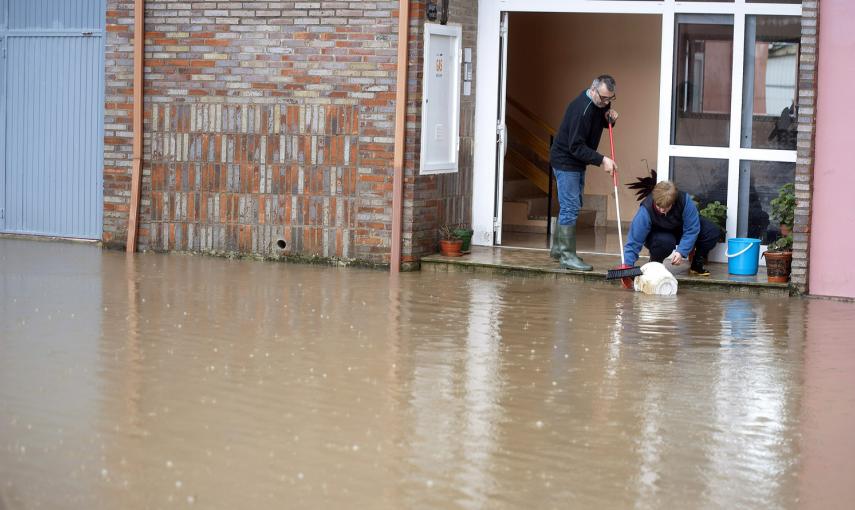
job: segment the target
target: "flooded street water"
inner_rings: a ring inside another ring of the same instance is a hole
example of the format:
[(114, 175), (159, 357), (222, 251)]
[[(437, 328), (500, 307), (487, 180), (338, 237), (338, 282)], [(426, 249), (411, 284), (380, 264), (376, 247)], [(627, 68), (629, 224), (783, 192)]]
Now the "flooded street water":
[(404, 273), (395, 281), (387, 272), (178, 255), (140, 254), (131, 257), (85, 245), (0, 238), (0, 509), (299, 508), (419, 509), (450, 508), (850, 508), (855, 494), (855, 304), (822, 300), (746, 297), (708, 292), (682, 292), (675, 298), (646, 296), (603, 285), (594, 286), (524, 278), (434, 273)]

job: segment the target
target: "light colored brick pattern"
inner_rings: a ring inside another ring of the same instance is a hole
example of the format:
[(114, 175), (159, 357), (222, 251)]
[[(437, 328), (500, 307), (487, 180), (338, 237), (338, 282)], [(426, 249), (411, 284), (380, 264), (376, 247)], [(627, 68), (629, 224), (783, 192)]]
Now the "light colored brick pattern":
[(358, 151), (358, 119), (355, 107), (328, 105), (259, 106), (255, 105), (154, 105), (151, 112), (151, 244), (156, 249), (272, 255), (277, 253), (277, 241), (284, 240), (293, 252), (348, 259), (357, 224), (354, 197), (359, 180), (357, 169), (353, 162)]
[[(389, 262), (397, 27), (397, 2), (231, 2), (146, 0), (145, 158), (140, 221), (140, 248), (274, 254), (277, 239), (288, 242), (286, 253), (365, 261), (382, 265)], [(104, 242), (117, 245), (124, 243), (130, 189), (133, 32), (133, 1), (108, 0), (107, 89), (105, 148), (105, 209)]]
[(815, 107), (817, 60), (818, 18), (819, 0), (802, 2), (802, 30), (799, 69), (798, 124), (796, 173), (795, 184), (797, 205), (795, 213), (793, 239), (793, 255), (791, 283), (799, 293), (809, 293), (809, 257), (811, 206), (813, 186), (814, 145), (816, 122)]

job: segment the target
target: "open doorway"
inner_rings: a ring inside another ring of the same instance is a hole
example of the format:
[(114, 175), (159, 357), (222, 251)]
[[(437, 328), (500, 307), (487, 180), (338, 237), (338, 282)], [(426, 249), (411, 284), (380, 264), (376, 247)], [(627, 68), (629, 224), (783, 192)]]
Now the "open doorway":
[[(591, 84), (591, 80), (602, 73), (616, 77), (618, 100), (613, 107), (622, 115), (615, 131), (616, 156), (619, 163), (621, 219), (625, 231), (637, 208), (636, 196), (624, 185), (650, 175), (658, 157), (659, 100), (660, 96), (661, 16), (636, 14), (546, 13), (512, 12), (508, 14), (507, 60), (505, 99), (505, 121), (507, 142), (501, 174), (497, 176), (497, 196), (501, 196), (500, 244), (504, 246), (548, 249), (552, 219), (558, 216), (558, 202), (548, 156), (550, 137), (558, 128), (568, 103)], [(587, 252), (619, 254), (616, 207), (611, 178), (599, 168), (589, 167), (587, 171), (584, 201), (578, 220), (578, 250)], [(609, 141), (606, 133), (598, 150), (605, 155), (609, 153)]]
[[(477, 71), (476, 96), (472, 223), (474, 244), (484, 246), (525, 246), (547, 249), (548, 208), (548, 135), (544, 153), (521, 171), (513, 167), (520, 158), (508, 150), (528, 135), (514, 134), (506, 120), (517, 114), (514, 104), (520, 105), (553, 129), (559, 125), (568, 100), (588, 87), (592, 78), (605, 72), (617, 78), (617, 109), (622, 115), (615, 133), (620, 174), (621, 221), (629, 221), (638, 207), (632, 191), (625, 186), (656, 167), (658, 180), (670, 179), (693, 197), (702, 215), (708, 207), (728, 238), (751, 235), (765, 243), (785, 232), (771, 221), (771, 199), (792, 185), (797, 158), (793, 135), (796, 131), (801, 3), (704, 3), (661, 1), (614, 2), (505, 0), (500, 3), (483, 3), (479, 10)], [(586, 204), (577, 237), (579, 251), (615, 253), (619, 251), (615, 228), (617, 216), (609, 178), (598, 168), (589, 168), (586, 180)], [(546, 196), (547, 207), (537, 204), (538, 195), (527, 185), (512, 182), (519, 173), (539, 168), (539, 197)], [(710, 253), (710, 261), (726, 262), (726, 243), (721, 243)], [(598, 216), (605, 202), (605, 227), (597, 227)], [(609, 145), (605, 136), (598, 150), (606, 153)], [(538, 9), (560, 9), (565, 12), (542, 12)]]

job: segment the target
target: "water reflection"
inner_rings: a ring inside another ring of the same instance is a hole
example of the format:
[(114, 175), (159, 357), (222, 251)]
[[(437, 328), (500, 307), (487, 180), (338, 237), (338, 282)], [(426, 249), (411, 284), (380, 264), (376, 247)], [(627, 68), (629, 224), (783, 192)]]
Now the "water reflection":
[(798, 483), (800, 507), (812, 509), (847, 508), (855, 498), (855, 485), (852, 481), (855, 470), (855, 440), (852, 433), (855, 428), (855, 345), (853, 341), (852, 303), (810, 300), (807, 304), (805, 319), (807, 333), (802, 370), (804, 396), (798, 413), (800, 453)]
[(483, 508), (488, 505), (490, 495), (498, 489), (498, 483), (491, 475), (493, 457), (496, 453), (500, 422), (502, 417), (501, 396), (504, 390), (501, 371), (501, 333), (500, 312), (502, 308), (502, 283), (493, 281), (473, 280), (469, 286), (469, 314), (465, 348), (464, 377), (465, 423), (462, 436), (462, 446), (464, 450), (464, 468), (458, 476), (458, 485), (468, 498), (464, 506), (471, 508)]
[[(97, 487), (103, 452), (102, 433), (95, 424), (104, 387), (99, 380), (99, 318), (106, 305), (101, 302), (102, 283), (99, 277), (101, 262), (88, 247), (17, 241), (0, 239), (0, 508), (32, 508), (48, 497), (36, 481), (50, 481), (51, 486), (69, 496), (69, 504), (84, 507)], [(15, 483), (26, 479), (31, 483)]]
[(0, 313), (0, 500), (6, 508), (157, 508), (181, 504), (213, 508), (515, 508), (759, 508), (835, 508), (855, 495), (848, 481), (855, 470), (851, 412), (855, 400), (852, 304), (686, 292), (677, 297), (646, 296), (613, 288), (520, 278), (432, 273), (402, 274), (393, 279), (384, 273), (182, 256), (140, 255), (134, 257), (73, 245), (56, 245), (65, 265), (51, 270), (42, 244), (0, 240)]
[[(715, 365), (716, 373), (709, 397), (713, 404), (713, 416), (708, 457), (712, 472), (717, 473), (716, 488), (713, 501), (723, 504), (735, 502), (739, 505), (750, 505), (752, 501), (777, 501), (780, 506), (794, 502), (796, 497), (788, 482), (795, 474), (791, 460), (795, 455), (794, 422), (791, 418), (801, 395), (794, 374), (781, 369), (780, 351), (771, 327), (765, 322), (768, 303), (753, 303), (738, 299), (724, 303), (721, 309), (722, 317), (721, 348)], [(728, 483), (730, 477), (723, 474), (736, 471), (749, 482), (746, 487), (736, 488)], [(791, 338), (802, 344), (802, 331), (793, 331)], [(771, 320), (780, 319), (772, 310)]]

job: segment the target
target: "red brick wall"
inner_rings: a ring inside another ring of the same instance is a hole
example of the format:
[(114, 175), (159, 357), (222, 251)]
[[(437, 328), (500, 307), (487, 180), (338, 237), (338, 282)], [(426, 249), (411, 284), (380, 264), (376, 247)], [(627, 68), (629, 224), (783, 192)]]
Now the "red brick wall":
[(132, 115), (133, 73), (132, 69), (133, 1), (108, 0), (106, 16), (105, 72), (104, 210), (103, 240), (106, 244), (124, 248), (127, 231), (131, 176), (132, 152), (132, 132), (131, 119)]
[[(398, 2), (282, 2), (238, 3), (146, 0), (145, 141), (139, 247), (143, 249), (314, 256), (387, 264), (390, 256), (392, 170)], [(404, 242), (406, 261), (434, 251), (438, 223), (469, 221), (471, 194), (471, 127), (464, 127), (460, 173), (441, 177), (417, 177), (423, 2), (411, 2), (411, 18)], [(133, 34), (133, 1), (108, 0), (106, 70), (104, 242), (124, 245), (130, 191)], [(456, 5), (450, 20), (469, 24), (465, 45), (474, 46), (475, 0)], [(469, 98), (463, 105), (463, 126), (471, 126), (475, 98)], [(288, 243), (284, 253), (275, 247), (280, 239)]]
[[(416, 263), (420, 255), (437, 252), (438, 226), (447, 223), (471, 224), (471, 205), (472, 201), (475, 89), (473, 80), (471, 96), (461, 96), (459, 169), (457, 173), (422, 176), (418, 175), (420, 143), (421, 104), (422, 100), (421, 90), (424, 42), (423, 24), (426, 20), (425, 6), (421, 6), (417, 17), (415, 12), (411, 23), (410, 64), (408, 100), (407, 162), (405, 174), (404, 229), (402, 259), (405, 264)], [(472, 49), (474, 67), (477, 29), (477, 0), (458, 0), (451, 2), (448, 23), (461, 25), (463, 29), (462, 47)]]

